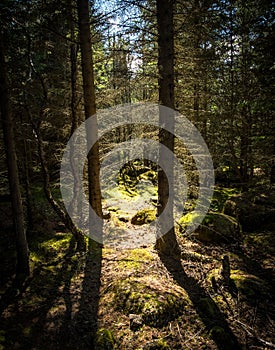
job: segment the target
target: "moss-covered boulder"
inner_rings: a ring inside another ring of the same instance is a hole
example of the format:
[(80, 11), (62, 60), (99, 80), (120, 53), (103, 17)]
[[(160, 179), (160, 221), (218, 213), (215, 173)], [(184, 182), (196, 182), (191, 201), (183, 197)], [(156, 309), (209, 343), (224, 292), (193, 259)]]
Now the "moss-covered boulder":
[(176, 318), (183, 312), (184, 308), (189, 302), (188, 296), (186, 294), (181, 288), (175, 285), (168, 284), (167, 282), (163, 283), (161, 280), (148, 276), (150, 277), (134, 278), (129, 278), (118, 281), (117, 283), (113, 285), (111, 293), (114, 293), (111, 297), (115, 308), (128, 315), (132, 314), (141, 315), (143, 320), (144, 324), (156, 327), (161, 327), (167, 324), (171, 320)]
[(139, 211), (132, 217), (131, 222), (131, 224), (136, 225), (141, 225), (148, 224), (156, 220), (156, 209), (144, 209)]
[(269, 297), (270, 293), (270, 288), (267, 283), (260, 278), (254, 275), (246, 273), (246, 272), (239, 270), (232, 270), (231, 273), (231, 279), (233, 280), (241, 295), (250, 301), (255, 301), (256, 299)]
[(198, 214), (194, 214), (191, 212), (180, 219), (179, 223), (183, 231), (188, 227), (192, 227), (192, 224), (199, 222), (202, 222), (193, 234), (195, 238), (203, 242), (212, 243), (228, 243), (232, 242), (241, 240), (241, 233), (240, 226), (237, 221), (233, 218), (229, 216), (222, 213), (210, 212), (203, 218), (198, 216)]
[[(271, 296), (271, 292), (270, 287), (265, 281), (258, 277), (254, 275), (241, 270), (231, 270), (230, 278), (236, 287), (239, 293), (241, 298), (248, 301), (253, 303), (257, 300), (266, 298)], [(220, 269), (215, 269), (210, 272), (208, 276), (209, 282), (213, 276), (217, 281), (220, 277)]]

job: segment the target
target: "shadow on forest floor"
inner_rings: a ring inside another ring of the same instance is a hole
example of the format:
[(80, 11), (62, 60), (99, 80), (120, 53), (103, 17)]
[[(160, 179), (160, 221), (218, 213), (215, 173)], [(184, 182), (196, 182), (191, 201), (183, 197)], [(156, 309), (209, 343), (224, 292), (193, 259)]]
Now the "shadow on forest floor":
[[(97, 331), (97, 321), (99, 304), (100, 294), (100, 283), (102, 260), (102, 249), (99, 245), (90, 243), (89, 251), (86, 257), (83, 280), (82, 281), (82, 288), (78, 311), (71, 323), (71, 327), (76, 331), (71, 334), (71, 339), (69, 343), (65, 348), (72, 349), (71, 344), (73, 344), (73, 348), (82, 349), (93, 349)], [(65, 333), (67, 330), (65, 326)]]
[(163, 255), (159, 255), (161, 260), (174, 279), (187, 293), (195, 308), (197, 313), (203, 322), (207, 330), (219, 349), (224, 350), (241, 349), (241, 347), (216, 303), (212, 299), (193, 277), (187, 275), (183, 268), (181, 261)]
[[(1, 343), (5, 345), (4, 349), (47, 349), (56, 350), (61, 348), (66, 349), (85, 349), (92, 348), (94, 339), (97, 329), (97, 320), (101, 267), (101, 249), (91, 250), (85, 255), (79, 255), (75, 250), (75, 240), (71, 238), (66, 250), (56, 260), (48, 251), (42, 251), (48, 261), (39, 262), (33, 271), (32, 276), (20, 285), (13, 283), (7, 288), (1, 299), (1, 317), (0, 321), (1, 337)], [(83, 270), (83, 278), (80, 286), (76, 290), (74, 278)]]

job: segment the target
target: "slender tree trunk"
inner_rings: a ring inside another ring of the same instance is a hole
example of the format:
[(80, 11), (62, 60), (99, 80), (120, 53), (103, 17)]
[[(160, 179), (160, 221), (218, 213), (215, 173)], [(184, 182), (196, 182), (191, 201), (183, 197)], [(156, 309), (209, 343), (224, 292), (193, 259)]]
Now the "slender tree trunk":
[[(173, 0), (157, 0), (157, 14), (158, 36), (158, 48), (159, 52), (158, 59), (159, 81), (159, 100), (161, 104), (174, 110), (174, 48), (173, 15)], [(167, 215), (160, 217), (160, 228), (162, 232), (164, 227), (173, 227), (164, 235), (157, 238), (156, 244), (156, 248), (160, 253), (172, 255), (179, 255), (179, 247), (176, 238), (174, 227), (174, 223), (173, 206), (169, 206)], [(166, 176), (162, 168), (158, 173), (158, 211), (157, 215), (160, 216), (167, 204), (169, 197), (173, 196), (173, 184), (171, 180), (173, 179), (173, 161), (171, 158), (163, 159), (170, 173)], [(173, 152), (174, 150), (174, 135), (161, 128), (159, 134), (159, 142), (161, 143)], [(174, 125), (174, 116), (165, 114), (160, 108), (159, 122), (160, 126), (169, 127), (173, 129)], [(168, 183), (167, 176), (170, 177), (170, 189)], [(161, 152), (159, 157), (165, 157)]]
[(71, 42), (70, 47), (70, 51), (71, 85), (71, 99), (70, 104), (72, 124), (71, 125), (71, 136), (78, 126), (77, 105), (77, 72), (78, 74), (77, 65), (78, 45), (76, 42), (77, 38), (75, 25), (74, 22), (74, 15), (73, 0), (70, 0), (68, 6), (68, 18), (70, 25), (70, 36)]
[(10, 98), (8, 88), (8, 84), (4, 53), (3, 34), (0, 32), (0, 79), (1, 83), (0, 88), (0, 101), (1, 115), (3, 130), (6, 155), (8, 169), (10, 190), (11, 196), (13, 216), (14, 226), (16, 237), (17, 263), (17, 275), (23, 274), (28, 276), (30, 272), (29, 263), (28, 244), (27, 246), (26, 233), (24, 223), (24, 216), (19, 179), (18, 168), (16, 153), (15, 138), (12, 118), (10, 106)]
[(32, 166), (32, 163), (29, 154), (30, 154), (30, 150), (28, 148), (28, 142), (25, 138), (23, 141), (23, 147), (24, 167), (24, 175), (25, 191), (26, 199), (27, 219), (27, 233), (33, 229), (33, 205), (31, 189), (30, 182), (31, 181), (30, 176), (30, 170)]
[[(77, 107), (78, 105), (77, 83), (78, 71), (78, 60), (79, 44), (77, 44), (78, 36), (76, 29), (76, 25), (74, 20), (76, 13), (73, 5), (74, 1), (70, 0), (68, 4), (68, 19), (70, 27), (70, 37), (71, 41), (70, 48), (70, 61), (71, 95), (70, 107), (71, 115), (71, 137), (77, 128), (79, 124), (78, 111)], [(81, 181), (76, 174), (77, 174), (77, 166), (75, 163), (75, 159), (71, 158), (70, 161), (72, 172), (74, 177), (74, 181), (73, 198), (71, 202), (71, 208), (78, 208), (76, 212), (81, 213), (82, 211), (82, 203), (80, 199), (80, 195)], [(73, 155), (75, 145), (71, 144), (71, 151)]]
[[(63, 210), (59, 203), (55, 201), (54, 197), (52, 195), (50, 184), (50, 176), (45, 157), (45, 153), (43, 147), (43, 142), (40, 129), (39, 127), (37, 128), (33, 125), (36, 134), (38, 145), (38, 152), (42, 169), (44, 181), (44, 192), (49, 203), (65, 225), (68, 230), (72, 233), (77, 243), (78, 250), (83, 251), (85, 250), (86, 246), (83, 234), (78, 229), (73, 222), (71, 218), (67, 212)], [(43, 118), (43, 111), (41, 111), (41, 121)]]
[[(78, 10), (79, 32), (81, 55), (84, 99), (85, 119), (92, 117), (92, 128), (85, 131), (87, 132), (88, 144), (98, 139), (98, 131), (96, 114), (95, 89), (94, 82), (93, 59), (90, 30), (89, 9), (89, 0), (77, 0)], [(89, 152), (88, 157), (88, 165), (89, 199), (90, 204), (98, 216), (102, 218), (103, 217), (102, 210), (101, 196), (100, 179), (99, 145), (99, 144), (97, 140)]]

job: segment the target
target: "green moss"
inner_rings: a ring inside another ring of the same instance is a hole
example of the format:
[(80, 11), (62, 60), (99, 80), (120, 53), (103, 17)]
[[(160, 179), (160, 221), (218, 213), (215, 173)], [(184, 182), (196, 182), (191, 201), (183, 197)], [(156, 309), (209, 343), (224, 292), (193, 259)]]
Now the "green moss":
[(147, 261), (152, 261), (153, 257), (147, 250), (143, 249), (135, 249), (131, 250), (128, 250), (126, 256), (120, 260), (118, 264), (120, 268), (125, 269), (137, 269), (141, 266), (140, 265)]
[[(6, 336), (6, 331), (4, 330), (0, 330), (0, 343), (3, 342), (1, 343), (5, 342), (6, 337), (5, 334)], [(0, 348), (1, 350), (1, 345)]]
[(157, 172), (152, 170), (150, 170), (144, 173), (139, 175), (139, 179), (143, 179), (152, 181), (153, 184), (156, 184), (157, 182)]
[(30, 336), (33, 330), (31, 326), (27, 326), (29, 327), (25, 327), (22, 332), (24, 332), (22, 333), (26, 336)]
[(112, 350), (114, 347), (115, 343), (115, 339), (112, 332), (111, 331), (107, 329), (102, 328), (97, 331), (94, 344), (95, 349), (100, 350)]
[(110, 207), (109, 206), (108, 211), (115, 212), (116, 212), (120, 209), (117, 207)]
[(249, 299), (253, 299), (259, 297), (263, 297), (268, 294), (269, 290), (269, 287), (265, 281), (254, 275), (248, 274), (243, 271), (239, 270), (232, 270), (231, 273), (231, 277), (238, 289), (241, 293), (242, 294)]
[[(255, 299), (267, 296), (270, 292), (268, 284), (264, 281), (255, 275), (249, 274), (241, 270), (231, 270), (230, 278), (231, 278), (242, 296), (249, 300), (253, 301)], [(211, 281), (211, 278), (214, 277), (219, 280), (219, 269), (214, 269), (209, 273), (208, 277), (208, 281)]]
[[(113, 286), (113, 295), (112, 295), (114, 306), (119, 310), (123, 312), (127, 315), (131, 314), (141, 314), (145, 324), (152, 326), (162, 326), (168, 323), (168, 321), (176, 317), (181, 313), (183, 308), (187, 303), (187, 298), (184, 292), (180, 291), (176, 288), (167, 290), (163, 290), (160, 283), (152, 278), (148, 279), (135, 279), (132, 278), (119, 281)], [(154, 284), (159, 286), (154, 288)]]
[(62, 250), (66, 250), (69, 246), (72, 236), (68, 234), (60, 234), (62, 235), (58, 235), (49, 240), (43, 242), (40, 246), (42, 249), (59, 251)]
[(148, 224), (156, 220), (156, 209), (144, 209), (139, 211), (132, 217), (131, 222), (134, 225), (139, 225)]
[(54, 236), (47, 237), (49, 236), (38, 236), (35, 240), (33, 239), (30, 245), (30, 258), (33, 264), (37, 264), (45, 262), (48, 262), (49, 258), (53, 259), (57, 259), (63, 256), (68, 249), (73, 238), (71, 234), (57, 234), (53, 237)]
[(105, 199), (111, 198), (115, 198), (118, 200), (126, 200), (130, 198), (138, 195), (136, 191), (134, 189), (130, 188), (128, 188), (122, 185), (121, 185), (116, 186), (116, 187), (105, 190), (103, 194)]
[(237, 221), (233, 218), (221, 213), (211, 212), (204, 216), (198, 213), (194, 212), (190, 212), (182, 217), (179, 221), (180, 226), (182, 232), (186, 232), (188, 228), (192, 228), (192, 225), (196, 225), (200, 224), (192, 235), (196, 238), (201, 241), (215, 243), (237, 241), (241, 238), (240, 227)]

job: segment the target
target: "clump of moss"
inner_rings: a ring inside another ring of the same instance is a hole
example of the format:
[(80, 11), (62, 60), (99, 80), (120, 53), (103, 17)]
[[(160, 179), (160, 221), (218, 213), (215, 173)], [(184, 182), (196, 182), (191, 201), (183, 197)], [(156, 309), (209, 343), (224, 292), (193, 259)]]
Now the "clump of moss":
[(203, 221), (204, 216), (196, 212), (190, 212), (185, 215), (182, 216), (179, 220), (179, 224), (182, 230), (184, 231), (190, 226), (191, 226), (195, 225)]
[(156, 209), (144, 209), (139, 211), (132, 217), (131, 222), (134, 225), (139, 225), (148, 224), (156, 220)]
[(153, 185), (157, 185), (157, 172), (152, 170), (148, 170), (150, 171), (146, 171), (146, 172), (139, 175), (139, 179), (143, 179), (152, 181)]
[(100, 350), (110, 350), (114, 349), (115, 341), (115, 339), (112, 332), (111, 331), (107, 329), (102, 328), (97, 331), (95, 339), (94, 344), (95, 349)]
[(170, 320), (176, 318), (187, 304), (187, 298), (183, 291), (171, 286), (167, 289), (162, 286), (159, 281), (152, 278), (140, 278), (138, 279), (130, 278), (128, 279), (120, 280), (113, 286), (113, 298), (114, 306), (121, 311), (123, 311), (126, 315), (133, 314), (141, 314), (145, 324), (150, 326), (159, 327), (166, 325)]
[(30, 255), (31, 261), (35, 264), (39, 264), (44, 263), (49, 261), (49, 259), (53, 260), (61, 258), (68, 249), (73, 239), (72, 235), (67, 233), (60, 233), (53, 236), (40, 236), (33, 240), (30, 245), (30, 251), (31, 249)]
[(131, 249), (133, 250), (128, 250), (125, 256), (120, 260), (118, 264), (120, 268), (133, 269), (138, 269), (142, 263), (153, 260), (153, 257), (147, 250), (143, 249)]

